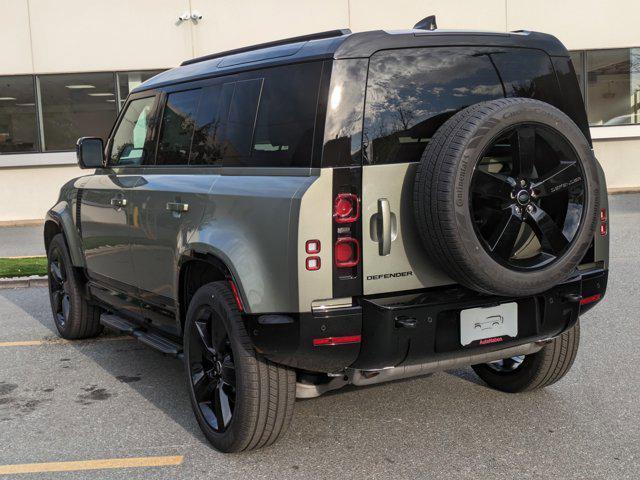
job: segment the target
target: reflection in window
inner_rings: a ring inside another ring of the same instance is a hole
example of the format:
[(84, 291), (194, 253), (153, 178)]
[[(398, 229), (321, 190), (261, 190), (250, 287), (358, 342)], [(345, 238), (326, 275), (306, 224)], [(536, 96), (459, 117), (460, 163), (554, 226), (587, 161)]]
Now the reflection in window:
[(322, 65), (319, 61), (270, 69), (265, 76), (253, 141), (252, 166), (295, 167), (308, 167), (310, 163), (316, 112), (317, 94)]
[(152, 70), (150, 71), (119, 72), (117, 75), (118, 81), (119, 109), (123, 107), (127, 97), (132, 90), (147, 80), (162, 72), (164, 70)]
[(556, 76), (548, 55), (541, 51), (516, 48), (492, 52), (491, 57), (497, 68), (505, 88), (506, 97), (516, 97), (531, 98), (546, 102), (557, 107), (562, 108)]
[(222, 87), (220, 85), (204, 88), (199, 107), (195, 131), (193, 137), (190, 159), (189, 163), (192, 165), (199, 165), (220, 166), (224, 152), (224, 144), (222, 140), (222, 129), (221, 112), (228, 110), (228, 101), (233, 90), (232, 85), (227, 85), (227, 96), (226, 109), (220, 108)]
[(0, 77), (0, 153), (37, 151), (37, 132), (36, 109), (33, 76), (14, 76)]
[(335, 166), (361, 165), (362, 123), (368, 62), (364, 59), (342, 59), (333, 62), (324, 134), (325, 138), (323, 153), (323, 164)]
[(503, 90), (497, 74), (485, 50), (480, 49), (474, 50), (466, 48), (447, 48), (411, 49), (382, 52), (371, 57), (365, 113), (364, 141), (367, 152), (367, 161), (374, 164), (418, 161), (426, 145), (439, 126), (457, 111), (475, 103), (503, 97)]
[(150, 158), (148, 154), (148, 148), (146, 140), (150, 121), (150, 117), (155, 97), (148, 97), (132, 101), (127, 108), (114, 136), (110, 157), (110, 165), (116, 166), (141, 165), (146, 158)]
[(45, 150), (73, 150), (78, 138), (84, 136), (93, 136), (105, 139), (109, 132), (116, 116), (116, 104), (114, 82), (114, 77), (112, 73), (87, 73), (81, 74), (45, 75), (38, 77), (40, 87)]
[(630, 49), (615, 49), (586, 51), (586, 63), (587, 77), (586, 81), (588, 118), (591, 125), (615, 125), (636, 124), (640, 123), (640, 47)]
[[(260, 94), (262, 87), (263, 79), (239, 81), (233, 84), (233, 91), (227, 119), (225, 126), (225, 138), (227, 142), (224, 161), (224, 165), (247, 165), (251, 147), (252, 137)], [(225, 84), (223, 90), (223, 98), (228, 96), (231, 85)]]
[(187, 91), (172, 93), (167, 96), (167, 100), (162, 119), (161, 130), (156, 159), (156, 165), (188, 165), (198, 106), (202, 90), (197, 89)]

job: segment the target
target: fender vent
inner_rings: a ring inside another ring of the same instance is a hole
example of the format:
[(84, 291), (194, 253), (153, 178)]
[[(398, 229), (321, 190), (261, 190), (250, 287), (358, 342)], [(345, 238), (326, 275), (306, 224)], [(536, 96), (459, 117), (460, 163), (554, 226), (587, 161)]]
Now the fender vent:
[(76, 198), (75, 213), (75, 222), (77, 230), (80, 236), (81, 238), (82, 236), (81, 217), (81, 202), (83, 193), (83, 189), (78, 189)]

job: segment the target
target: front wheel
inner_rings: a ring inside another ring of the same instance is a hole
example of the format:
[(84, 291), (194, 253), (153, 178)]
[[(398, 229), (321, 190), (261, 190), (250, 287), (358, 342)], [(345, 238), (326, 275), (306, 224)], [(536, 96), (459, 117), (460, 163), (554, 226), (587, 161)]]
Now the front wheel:
[(537, 352), (530, 355), (507, 358), (494, 362), (476, 365), (472, 367), (478, 376), (491, 387), (505, 392), (514, 393), (544, 388), (560, 380), (570, 369), (573, 364), (579, 347), (580, 331), (579, 323), (576, 323), (573, 327), (554, 339)]
[(84, 291), (84, 286), (74, 270), (65, 240), (62, 234), (57, 234), (51, 241), (47, 254), (48, 264), (47, 268), (49, 292), (51, 306), (55, 325), (60, 335), (66, 339), (78, 339), (94, 337), (100, 334), (103, 328), (100, 322), (101, 309), (97, 306), (91, 304)]
[(217, 450), (224, 452), (235, 452), (259, 448), (270, 445), (286, 432), (292, 418), (295, 395), (296, 378), (293, 370), (273, 363), (256, 353), (250, 341), (232, 292), (225, 282), (214, 282), (203, 286), (196, 292), (189, 306), (184, 331), (184, 356), (191, 404), (200, 427), (208, 440)]

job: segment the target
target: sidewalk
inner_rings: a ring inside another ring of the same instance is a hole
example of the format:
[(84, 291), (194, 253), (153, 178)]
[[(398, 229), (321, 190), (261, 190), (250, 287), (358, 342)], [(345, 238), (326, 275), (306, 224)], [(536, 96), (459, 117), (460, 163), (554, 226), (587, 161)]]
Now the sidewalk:
[(29, 256), (45, 256), (43, 236), (43, 228), (40, 224), (35, 226), (9, 227), (4, 227), (0, 228), (0, 258), (6, 257)]

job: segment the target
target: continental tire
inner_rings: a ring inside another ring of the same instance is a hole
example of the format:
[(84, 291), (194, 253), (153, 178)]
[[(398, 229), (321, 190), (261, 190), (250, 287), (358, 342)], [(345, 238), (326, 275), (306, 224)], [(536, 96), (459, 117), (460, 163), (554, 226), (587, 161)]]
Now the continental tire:
[(507, 359), (491, 364), (480, 364), (472, 367), (478, 376), (492, 388), (509, 393), (515, 393), (543, 388), (556, 382), (566, 375), (572, 366), (576, 357), (579, 345), (580, 335), (580, 326), (577, 322), (572, 328), (554, 339), (535, 354), (525, 356), (523, 359)]
[(47, 254), (47, 266), (49, 293), (53, 316), (55, 325), (60, 335), (66, 339), (78, 339), (94, 337), (100, 334), (103, 328), (100, 322), (101, 309), (90, 303), (86, 297), (82, 281), (74, 270), (63, 234), (58, 234), (51, 240)]
[(223, 452), (235, 452), (251, 450), (271, 445), (287, 431), (292, 418), (295, 399), (296, 376), (292, 369), (275, 364), (260, 356), (253, 348), (232, 292), (226, 282), (214, 282), (201, 287), (193, 297), (188, 308), (184, 337), (184, 358), (190, 397), (195, 416), (205, 436), (216, 449)]
[(566, 280), (578, 265), (592, 241), (598, 216), (600, 191), (596, 161), (587, 139), (569, 117), (551, 105), (533, 99), (513, 98), (479, 103), (460, 111), (443, 124), (433, 137), (424, 152), (416, 175), (414, 187), (414, 210), (420, 237), (431, 260), (453, 279), (469, 288), (492, 295), (526, 296), (542, 292)]

